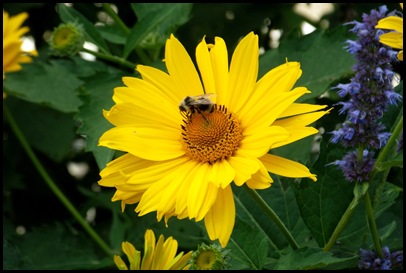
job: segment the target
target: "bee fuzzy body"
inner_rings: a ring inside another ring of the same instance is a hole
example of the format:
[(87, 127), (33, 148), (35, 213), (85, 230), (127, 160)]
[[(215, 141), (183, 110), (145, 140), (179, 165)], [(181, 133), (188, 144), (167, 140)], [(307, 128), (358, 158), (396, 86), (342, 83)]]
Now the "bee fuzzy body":
[(187, 96), (181, 101), (179, 105), (179, 109), (183, 115), (184, 115), (189, 119), (196, 113), (202, 114), (204, 118), (203, 112), (204, 113), (211, 113), (213, 112), (215, 108), (215, 104), (210, 98), (216, 95), (214, 94), (202, 94), (204, 95), (192, 96)]

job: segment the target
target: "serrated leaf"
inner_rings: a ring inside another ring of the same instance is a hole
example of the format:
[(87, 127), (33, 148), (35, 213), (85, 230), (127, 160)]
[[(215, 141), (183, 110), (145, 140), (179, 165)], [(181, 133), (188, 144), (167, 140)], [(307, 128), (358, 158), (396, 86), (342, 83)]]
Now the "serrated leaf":
[(124, 58), (127, 58), (131, 51), (137, 47), (141, 47), (141, 43), (149, 36), (153, 35), (156, 40), (156, 47), (162, 46), (165, 42), (170, 33), (174, 31), (179, 26), (186, 23), (189, 19), (193, 3), (172, 3), (168, 4), (146, 3), (141, 4), (133, 4), (133, 8), (136, 12), (138, 17), (138, 8), (140, 8), (140, 14), (139, 20), (132, 29), (124, 48)]
[(232, 251), (229, 254), (232, 259), (239, 262), (239, 263), (246, 264), (246, 268), (255, 269), (262, 269), (264, 265), (267, 255), (269, 247), (268, 241), (264, 240), (264, 236), (263, 232), (256, 227), (245, 222), (238, 217), (236, 217), (235, 227), (233, 231), (233, 235), (227, 247)]
[(353, 189), (354, 185), (345, 180), (341, 172), (333, 165), (327, 166), (325, 165), (343, 157), (343, 151), (338, 147), (327, 147), (322, 140), (321, 145), (321, 151), (318, 159), (313, 168), (312, 172), (316, 174), (319, 179), (315, 182), (304, 180), (301, 181), (300, 187), (294, 187), (297, 202), (300, 209), (302, 218), (321, 248), (326, 244), (345, 211), (353, 198)]
[(49, 65), (38, 61), (25, 65), (21, 71), (9, 74), (3, 84), (8, 94), (30, 102), (45, 105), (56, 110), (67, 113), (77, 112), (82, 102), (77, 96), (77, 89), (84, 83), (69, 71), (59, 65), (57, 61), (53, 62)]
[(97, 74), (87, 79), (84, 89), (86, 90), (86, 96), (84, 99), (84, 105), (80, 108), (80, 112), (76, 117), (82, 124), (77, 132), (86, 137), (87, 142), (87, 146), (86, 150), (93, 153), (100, 169), (104, 168), (106, 164), (113, 158), (114, 151), (105, 147), (98, 147), (98, 140), (103, 133), (113, 126), (107, 121), (103, 115), (103, 110), (109, 110), (114, 103), (112, 99), (114, 88), (121, 86), (123, 86), (122, 77), (123, 75), (116, 73), (98, 72)]
[(355, 257), (351, 257), (343, 258), (334, 257), (332, 253), (328, 252), (323, 252), (323, 250), (318, 248), (313, 248), (305, 247), (298, 250), (290, 252), (280, 258), (276, 266), (275, 270), (303, 270), (318, 269), (340, 263), (345, 263), (348, 261), (354, 260)]
[(80, 13), (73, 8), (69, 7), (62, 3), (58, 3), (56, 7), (59, 15), (62, 21), (66, 23), (71, 22), (78, 22), (82, 24), (85, 29), (86, 39), (99, 47), (102, 52), (107, 53), (111, 53), (105, 41), (102, 37), (97, 28), (85, 17)]
[(344, 49), (344, 43), (348, 38), (348, 32), (346, 28), (341, 27), (335, 30), (317, 30), (310, 34), (299, 38), (295, 37), (290, 37), (280, 42), (280, 46), (276, 49), (268, 51), (260, 57), (260, 62), (259, 75), (263, 75), (272, 68), (277, 66), (286, 62), (286, 58), (290, 61), (299, 61), (303, 72), (295, 86), (303, 86), (308, 88), (312, 93), (301, 97), (298, 101), (302, 102), (319, 96), (328, 90), (328, 87), (335, 81), (343, 77), (352, 73), (352, 67), (355, 62), (354, 57)]

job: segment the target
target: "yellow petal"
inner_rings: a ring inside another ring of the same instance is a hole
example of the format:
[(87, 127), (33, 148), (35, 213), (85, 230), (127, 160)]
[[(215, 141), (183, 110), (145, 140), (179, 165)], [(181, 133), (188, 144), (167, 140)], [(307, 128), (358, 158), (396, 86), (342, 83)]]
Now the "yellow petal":
[(256, 82), (258, 74), (258, 59), (259, 55), (258, 36), (251, 32), (240, 41), (235, 50), (232, 57), (230, 67), (228, 87), (228, 93), (229, 95), (226, 99), (226, 105), (232, 112), (237, 113), (246, 102), (248, 97), (250, 96)]
[(216, 200), (217, 196), (218, 187), (211, 183), (210, 183), (208, 178), (210, 173), (208, 164), (199, 164), (198, 167), (194, 170), (193, 175), (190, 180), (188, 180), (191, 185), (188, 194), (187, 192), (189, 218), (196, 218), (196, 222), (202, 220), (211, 208), (213, 204)]
[(289, 132), (284, 128), (277, 126), (273, 126), (269, 127), (266, 127), (256, 131), (251, 135), (244, 136), (244, 139), (241, 141), (241, 145), (239, 149), (239, 152), (256, 158), (261, 156), (268, 152), (271, 146), (277, 144), (277, 143), (286, 140), (290, 136), (290, 132)]
[(280, 93), (271, 100), (268, 105), (261, 104), (257, 105), (257, 108), (252, 109), (252, 111), (241, 119), (242, 124), (245, 129), (245, 134), (251, 134), (251, 130), (257, 130), (263, 127), (267, 127), (273, 123), (279, 116), (282, 113), (296, 100), (304, 94), (309, 92), (306, 88), (300, 87), (288, 92)]
[(258, 171), (254, 175), (253, 173), (252, 178), (246, 181), (247, 186), (252, 189), (265, 189), (270, 187), (273, 182), (273, 181), (264, 165), (259, 161), (258, 163), (260, 167)]
[(173, 34), (171, 34), (170, 39), (167, 40), (165, 50), (165, 61), (167, 69), (171, 78), (173, 78), (173, 82), (180, 93), (184, 94), (186, 93), (190, 95), (199, 95), (204, 93), (202, 85), (199, 76), (193, 63), (185, 48), (183, 46), (179, 41), (179, 40), (175, 38)]
[[(175, 244), (171, 244), (170, 249), (167, 249), (165, 245), (164, 236), (160, 235), (156, 244), (155, 251), (153, 256), (151, 269), (161, 269), (165, 268), (165, 261), (170, 258), (173, 258), (176, 253), (177, 246), (177, 242), (175, 240)], [(169, 257), (169, 256), (173, 250), (174, 245), (175, 247), (176, 245), (175, 251), (172, 257)], [(171, 237), (169, 237), (167, 241), (169, 240), (169, 242), (173, 241)], [(166, 251), (169, 250), (169, 252)]]
[(159, 161), (176, 158), (183, 155), (185, 153), (179, 139), (180, 134), (179, 130), (171, 130), (167, 128), (160, 129), (154, 128), (136, 128), (132, 126), (121, 126), (112, 128), (102, 135), (99, 140), (99, 145), (111, 148), (112, 149), (128, 152), (138, 157), (149, 160), (155, 160)]
[(174, 170), (180, 168), (186, 164), (190, 159), (186, 157), (180, 157), (175, 159), (166, 161), (152, 161), (142, 160), (141, 162), (133, 164), (133, 172), (126, 174), (128, 178), (126, 183), (137, 189), (137, 185), (152, 185), (166, 176)]
[(281, 141), (273, 144), (272, 145), (269, 149), (273, 149), (284, 146), (304, 138), (318, 133), (318, 130), (312, 127), (287, 127), (285, 128), (289, 133), (290, 131), (290, 136), (284, 140)]
[(228, 97), (229, 96), (228, 91), (229, 71), (228, 66), (228, 54), (226, 45), (223, 39), (219, 37), (215, 37), (215, 44), (211, 47), (210, 51), (211, 63), (213, 71), (213, 74), (215, 82), (215, 88), (217, 95), (217, 103), (225, 105)]
[(273, 124), (274, 125), (280, 126), (285, 128), (288, 127), (295, 127), (306, 126), (314, 122), (319, 119), (326, 114), (330, 112), (330, 110), (328, 111), (320, 111), (311, 113), (303, 114), (298, 115), (290, 117), (275, 121)]
[(400, 61), (403, 61), (403, 50), (401, 50), (398, 54), (397, 56)]
[(231, 186), (228, 186), (224, 189), (219, 188), (217, 197), (216, 201), (209, 212), (207, 214), (204, 219), (206, 229), (211, 240), (219, 239), (219, 241), (223, 248), (225, 248), (231, 236), (235, 221), (235, 206), (234, 199), (232, 191)]
[(121, 258), (120, 256), (116, 255), (114, 255), (113, 259), (115, 263), (119, 270), (128, 270), (128, 267), (127, 266)]
[(282, 176), (294, 178), (300, 178), (307, 177), (313, 180), (313, 181), (317, 181), (316, 175), (310, 173), (309, 169), (305, 166), (299, 163), (275, 155), (267, 154), (260, 158), (261, 161), (269, 172)]
[(124, 183), (126, 181), (125, 176), (126, 173), (131, 173), (137, 169), (132, 169), (137, 165), (144, 161), (141, 159), (130, 154), (126, 154), (119, 157), (108, 163), (104, 169), (99, 173), (102, 179), (98, 182), (100, 186), (114, 187), (115, 185)]
[(181, 120), (181, 116), (178, 108), (179, 102), (175, 103), (173, 99), (169, 98), (153, 85), (136, 78), (124, 77), (123, 80), (127, 87), (118, 87), (114, 89), (113, 100), (118, 104), (124, 102), (133, 104), (138, 108), (132, 111), (153, 111), (155, 112), (168, 122), (172, 122), (178, 124)]
[(202, 81), (204, 85), (205, 93), (216, 93), (216, 87), (214, 77), (213, 69), (212, 67), (210, 55), (208, 50), (208, 46), (205, 41), (205, 40), (204, 36), (202, 40), (199, 44), (196, 49), (196, 59), (202, 79)]
[(170, 264), (167, 265), (170, 266), (166, 269), (171, 270), (188, 270), (190, 266), (190, 264), (188, 264), (188, 261), (191, 257), (193, 253), (193, 251), (189, 251), (189, 252), (183, 255), (183, 252), (181, 252), (172, 260)]
[(200, 169), (200, 164), (193, 161), (189, 161), (184, 166), (181, 171), (183, 172), (182, 181), (180, 184), (179, 189), (177, 193), (174, 197), (176, 203), (175, 208), (175, 213), (180, 220), (184, 218), (189, 217), (188, 198), (188, 194), (190, 190), (191, 185), (190, 181), (192, 181), (195, 177), (195, 173)]
[[(190, 175), (189, 171), (196, 166), (196, 162), (186, 162), (178, 165), (167, 171), (162, 171), (162, 178), (150, 186), (145, 192), (135, 210), (141, 216), (153, 211), (157, 211), (157, 220), (160, 221), (164, 215), (174, 211), (178, 201), (182, 198), (183, 203), (187, 204), (188, 193), (190, 185), (186, 183), (188, 174)], [(178, 164), (183, 161), (177, 161)], [(185, 185), (187, 186), (185, 190)]]
[(390, 32), (388, 33), (382, 34), (380, 37), (380, 42), (393, 48), (398, 49), (403, 49), (403, 34), (394, 32)]
[(317, 111), (323, 109), (327, 107), (327, 105), (317, 105), (301, 103), (292, 103), (288, 108), (279, 115), (279, 118), (282, 118), (294, 116)]
[(144, 235), (144, 253), (141, 264), (141, 270), (151, 270), (152, 268), (152, 264), (153, 258), (155, 254), (155, 249), (156, 241), (154, 232), (150, 229), (148, 229)]
[(220, 187), (224, 188), (230, 184), (233, 180), (235, 176), (235, 169), (229, 164), (227, 160), (220, 160), (209, 166), (211, 168), (210, 173), (208, 178), (210, 183), (211, 181), (216, 187)]
[(163, 71), (153, 67), (141, 65), (138, 65), (136, 69), (141, 75), (143, 80), (151, 84), (159, 90), (165, 95), (167, 99), (172, 101), (174, 105), (178, 105), (179, 103), (185, 96), (190, 95), (190, 91), (180, 92), (185, 90), (180, 90), (176, 88), (174, 83), (173, 78)]
[(140, 263), (140, 251), (137, 251), (134, 246), (130, 243), (125, 241), (125, 242), (122, 243), (122, 249), (123, 251), (126, 255), (129, 261), (130, 265), (130, 270), (135, 270), (139, 269)]
[(385, 29), (394, 30), (398, 32), (403, 33), (403, 18), (396, 16), (388, 16), (388, 17), (381, 19), (375, 27), (376, 28)]
[(164, 252), (161, 259), (161, 263), (160, 268), (165, 269), (169, 269), (173, 260), (175, 258), (178, 247), (178, 242), (172, 237), (168, 237), (165, 241), (163, 246)]
[(232, 166), (235, 171), (235, 175), (234, 182), (237, 186), (241, 186), (245, 182), (251, 178), (253, 174), (257, 172), (259, 168), (259, 166), (256, 158), (251, 158), (242, 156), (242, 155), (237, 153), (237, 155), (233, 157), (231, 157), (227, 160), (230, 165)]
[(172, 111), (172, 120), (169, 119), (169, 115), (160, 109), (153, 107), (144, 107), (142, 108), (130, 103), (120, 103), (115, 105), (108, 111), (103, 111), (105, 118), (111, 123), (116, 126), (127, 125), (132, 125), (136, 127), (146, 127), (163, 128), (168, 127), (173, 129), (179, 128), (179, 124), (178, 113), (176, 113), (176, 117)]
[(257, 82), (251, 95), (248, 101), (246, 101), (239, 114), (243, 117), (248, 121), (256, 118), (256, 114), (253, 114), (254, 111), (256, 113), (258, 108), (262, 109), (263, 108), (268, 109), (266, 110), (273, 109), (271, 107), (274, 100), (282, 93), (290, 92), (293, 86), (301, 75), (300, 64), (296, 62), (288, 62), (271, 70), (267, 73)]

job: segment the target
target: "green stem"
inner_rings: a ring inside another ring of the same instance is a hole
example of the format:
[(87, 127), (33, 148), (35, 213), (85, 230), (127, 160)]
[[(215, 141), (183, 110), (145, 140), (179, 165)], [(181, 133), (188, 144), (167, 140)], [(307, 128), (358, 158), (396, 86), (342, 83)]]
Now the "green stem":
[(374, 243), (376, 252), (381, 259), (383, 256), (382, 248), (379, 236), (375, 219), (375, 215), (373, 211), (373, 210), (369, 193), (369, 191), (367, 191), (364, 197), (365, 199), (366, 210), (367, 216), (369, 223), (369, 225)]
[(111, 7), (110, 4), (104, 3), (103, 2), (102, 6), (106, 12), (117, 24), (126, 34), (128, 34), (130, 33), (130, 29), (128, 28), (117, 14)]
[(293, 250), (299, 249), (299, 247), (297, 243), (289, 231), (281, 220), (273, 210), (268, 205), (256, 191), (250, 188), (245, 184), (243, 186), (246, 191), (265, 212), (271, 219), (276, 226), (277, 226), (289, 243)]
[[(388, 154), (396, 143), (396, 141), (402, 131), (403, 127), (403, 114), (399, 119), (392, 134), (384, 148), (380, 152), (375, 162), (373, 169), (371, 173), (369, 181), (373, 181), (374, 177), (381, 169), (380, 167), (383, 160), (387, 158)], [(354, 196), (354, 197), (341, 219), (329, 240), (325, 246), (323, 250), (327, 252), (331, 249), (337, 240), (339, 236), (346, 226), (353, 213), (355, 208), (358, 204), (359, 196)], [(380, 246), (380, 242), (376, 242), (379, 238), (376, 227), (375, 218), (370, 218), (373, 214), (372, 210), (372, 206), (368, 191), (366, 191), (364, 196), (368, 195), (366, 202), (367, 202), (366, 208), (368, 211), (370, 205), (370, 211), (368, 217), (369, 222), (376, 249), (378, 254), (383, 252)], [(385, 181), (384, 179), (382, 183)]]
[(403, 113), (402, 115), (399, 119), (397, 124), (396, 124), (395, 128), (388, 141), (384, 147), (379, 154), (375, 162), (372, 172), (371, 171), (370, 181), (372, 181), (376, 174), (380, 171), (381, 171), (381, 165), (382, 161), (387, 159), (389, 153), (394, 146), (396, 146), (396, 142), (400, 135), (402, 131), (403, 127)]
[(356, 196), (354, 196), (354, 197), (347, 209), (341, 218), (334, 231), (326, 245), (324, 246), (323, 250), (324, 252), (328, 252), (334, 245), (342, 231), (344, 230), (352, 216), (355, 210), (358, 200)]
[[(381, 153), (378, 157), (374, 165), (373, 170), (370, 177), (374, 178), (377, 173), (381, 170), (381, 163), (387, 158), (393, 158), (396, 153), (396, 148), (389, 149), (390, 147), (395, 146), (397, 139), (398, 139), (403, 128), (403, 107), (399, 113), (398, 117), (394, 126), (393, 132), (386, 146), (384, 147), (387, 151)], [(384, 170), (380, 179), (377, 185), (376, 189), (372, 198), (372, 207), (374, 208), (379, 202), (379, 200), (383, 192), (384, 187), (386, 179), (390, 171), (390, 168)]]
[(85, 220), (72, 204), (61, 191), (50, 177), (44, 168), (41, 164), (26, 140), (24, 136), (19, 128), (7, 106), (3, 104), (4, 113), (13, 131), (20, 142), (23, 148), (43, 179), (53, 192), (59, 199), (68, 210), (89, 234), (100, 247), (104, 250), (106, 254), (110, 256), (114, 254), (107, 244), (105, 243)]
[(97, 57), (98, 58), (116, 63), (127, 67), (133, 70), (134, 71), (136, 67), (136, 65), (121, 58), (116, 56), (110, 55), (103, 53), (98, 52), (87, 49), (83, 47), (80, 51), (88, 53), (93, 55)]
[[(107, 14), (112, 17), (112, 18), (121, 29), (128, 35), (132, 32), (131, 31), (124, 23), (114, 10), (111, 8), (110, 4), (103, 3), (102, 5)], [(143, 64), (148, 65), (152, 62), (151, 61), (149, 57), (145, 53), (142, 49), (138, 48), (135, 49)]]

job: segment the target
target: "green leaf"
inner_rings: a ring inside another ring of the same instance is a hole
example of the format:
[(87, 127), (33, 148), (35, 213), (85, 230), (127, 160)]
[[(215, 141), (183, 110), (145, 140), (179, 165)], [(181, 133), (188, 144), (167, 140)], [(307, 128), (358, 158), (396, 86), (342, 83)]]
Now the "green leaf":
[(98, 26), (97, 28), (100, 33), (104, 39), (110, 42), (115, 44), (124, 45), (127, 39), (128, 35), (122, 28), (118, 27), (119, 26), (115, 24), (113, 25), (108, 25)]
[[(294, 193), (287, 183), (283, 183), (276, 177), (274, 177), (274, 182), (270, 188), (262, 190), (257, 190), (257, 192), (268, 205), (278, 216), (295, 239), (298, 244), (304, 243), (309, 244), (310, 233), (300, 216), (300, 212), (295, 199)], [(281, 233), (278, 228), (258, 205), (241, 187), (236, 187), (233, 190), (236, 203), (238, 217), (261, 230), (264, 235), (263, 240), (268, 242), (272, 248), (271, 252), (273, 257), (277, 257), (280, 250), (289, 247), (288, 241)], [(233, 231), (233, 238), (237, 231)]]
[(72, 115), (59, 112), (52, 109), (10, 97), (8, 97), (6, 101), (8, 107), (24, 136), (30, 145), (34, 148), (42, 152), (55, 161), (60, 162), (70, 154), (73, 142), (76, 136), (75, 131), (76, 127)]
[(15, 242), (11, 242), (7, 239), (3, 238), (3, 270), (20, 270), (28, 268), (32, 268), (32, 265), (28, 262), (23, 259), (20, 249), (13, 243)]
[(304, 270), (319, 269), (327, 266), (331, 266), (340, 263), (345, 263), (349, 261), (354, 261), (354, 258), (357, 258), (357, 256), (348, 257), (344, 258), (334, 257), (332, 253), (328, 252), (323, 252), (323, 250), (318, 248), (305, 247), (296, 251), (292, 251), (281, 257), (278, 262), (275, 269), (278, 270)]
[(22, 259), (31, 264), (23, 269), (49, 270), (56, 269), (62, 270), (87, 269), (92, 269), (107, 268), (107, 266), (114, 268), (113, 256), (102, 259), (97, 255), (94, 247), (95, 245), (91, 238), (83, 233), (76, 231), (71, 227), (69, 228), (59, 223), (50, 226), (34, 227), (23, 236), (14, 239), (15, 244), (20, 248)]
[(356, 183), (354, 186), (354, 191), (353, 189), (354, 197), (354, 201), (350, 207), (350, 209), (351, 209), (355, 208), (358, 204), (361, 198), (363, 198), (368, 189), (370, 184), (368, 182), (364, 182), (362, 183)]
[(401, 193), (402, 189), (390, 183), (386, 182), (387, 183), (384, 183), (383, 191), (376, 195), (373, 201), (379, 203), (375, 205), (375, 210), (377, 218), (388, 209), (395, 203), (395, 201)]
[(320, 247), (322, 247), (326, 244), (345, 211), (353, 198), (353, 189), (354, 185), (345, 180), (341, 172), (333, 165), (327, 166), (325, 165), (343, 157), (343, 152), (340, 148), (333, 145), (327, 147), (322, 140), (321, 145), (321, 151), (318, 159), (313, 168), (312, 173), (316, 174), (319, 179), (315, 182), (306, 180), (302, 180), (299, 187), (293, 187), (296, 197), (297, 203), (304, 221)]
[(295, 86), (303, 86), (308, 88), (312, 93), (302, 97), (297, 101), (304, 101), (313, 98), (318, 97), (328, 90), (329, 86), (335, 81), (352, 73), (352, 67), (355, 62), (354, 57), (344, 49), (345, 42), (348, 38), (348, 32), (346, 28), (341, 27), (337, 29), (325, 31), (323, 30), (317, 30), (305, 36), (298, 38), (296, 36), (287, 38), (280, 42), (280, 46), (276, 49), (268, 51), (260, 57), (260, 62), (259, 75), (263, 75), (269, 70), (286, 62), (286, 58), (290, 61), (295, 61), (300, 62), (303, 73), (297, 82)]
[(168, 4), (150, 3), (144, 3), (142, 4), (133, 4), (133, 8), (136, 12), (139, 20), (132, 29), (124, 48), (124, 58), (127, 58), (130, 53), (133, 49), (142, 47), (148, 44), (148, 47), (154, 47), (158, 48), (162, 46), (171, 33), (174, 32), (177, 27), (186, 23), (189, 19), (193, 3), (172, 3)]
[[(394, 203), (390, 206), (382, 213), (378, 217), (376, 222), (379, 229), (379, 232), (383, 245), (389, 246), (390, 250), (399, 249), (403, 249), (403, 230), (404, 214), (403, 193), (396, 198)], [(385, 201), (385, 203), (390, 203), (390, 201)], [(394, 230), (393, 225), (395, 225)]]
[(388, 161), (382, 162), (379, 168), (380, 172), (381, 171), (394, 167), (398, 167), (403, 168), (403, 150), (399, 152), (392, 160)]
[(77, 112), (82, 102), (77, 96), (77, 89), (84, 83), (68, 70), (58, 63), (58, 61), (53, 61), (48, 64), (35, 61), (32, 63), (28, 64), (20, 71), (14, 73), (10, 73), (3, 82), (3, 85), (9, 95), (34, 103), (45, 105), (56, 110), (67, 113)]
[(80, 13), (73, 8), (69, 7), (62, 3), (56, 5), (56, 7), (60, 17), (62, 21), (66, 23), (71, 22), (78, 22), (82, 24), (85, 30), (86, 39), (99, 47), (102, 52), (107, 53), (111, 53), (105, 41), (102, 37), (97, 28), (85, 17)]
[(124, 86), (122, 79), (123, 74), (116, 72), (99, 72), (91, 77), (87, 78), (87, 82), (84, 86), (86, 93), (83, 98), (85, 104), (80, 108), (80, 112), (75, 118), (81, 123), (81, 127), (78, 129), (77, 133), (85, 136), (87, 140), (87, 146), (86, 150), (93, 153), (100, 169), (103, 169), (108, 162), (113, 158), (114, 151), (105, 147), (98, 147), (98, 141), (100, 137), (104, 132), (113, 127), (105, 118), (103, 115), (103, 110), (109, 110), (114, 103), (112, 99), (114, 88), (121, 86)]
[(264, 235), (262, 231), (255, 226), (245, 222), (238, 217), (236, 217), (235, 227), (233, 231), (233, 235), (227, 247), (232, 251), (229, 254), (232, 259), (231, 264), (238, 263), (245, 264), (246, 268), (259, 270), (263, 268), (267, 255), (269, 247), (268, 241), (264, 240)]

